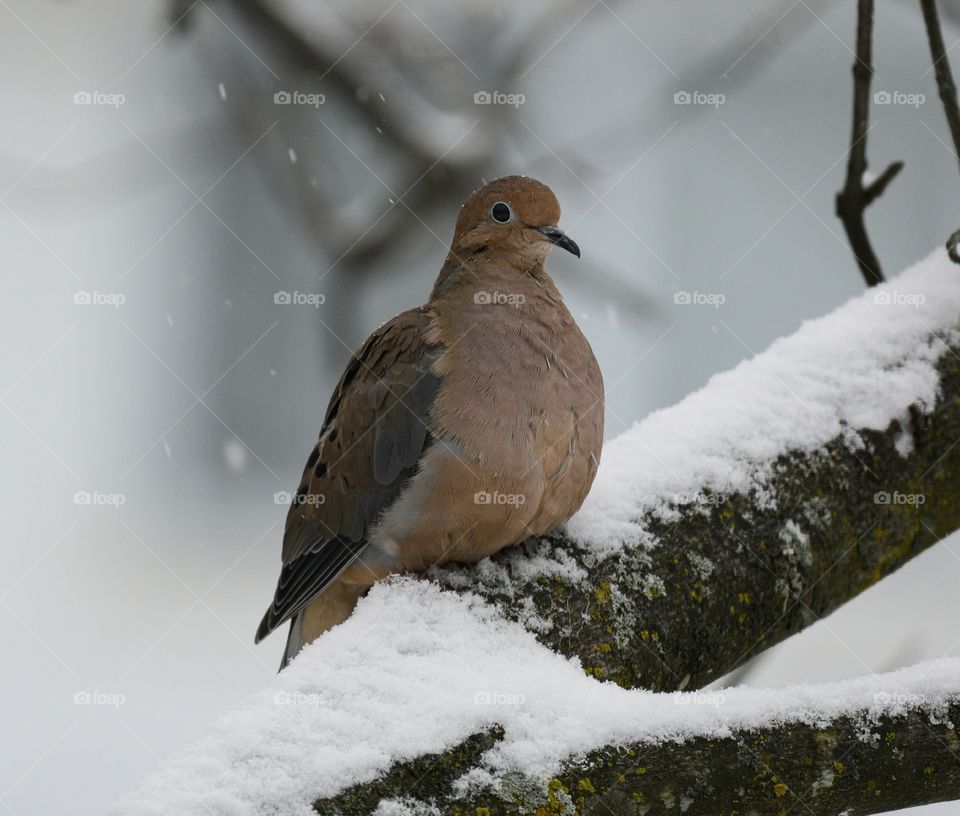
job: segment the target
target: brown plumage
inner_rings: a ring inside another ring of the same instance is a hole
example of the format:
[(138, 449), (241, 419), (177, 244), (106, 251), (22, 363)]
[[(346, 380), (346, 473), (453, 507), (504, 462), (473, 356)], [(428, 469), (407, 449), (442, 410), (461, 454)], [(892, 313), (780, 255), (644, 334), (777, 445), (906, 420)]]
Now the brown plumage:
[(543, 265), (553, 245), (580, 255), (578, 247), (557, 226), (561, 209), (553, 193), (537, 180), (513, 176), (493, 181), (469, 197), (458, 218), (451, 248), (426, 304), (398, 315), (375, 331), (352, 358), (332, 396), (318, 442), (310, 456), (287, 519), (282, 556), (283, 565), (275, 597), (257, 632), (257, 642), (289, 618), (291, 625), (283, 666), (305, 645), (349, 615), (360, 595), (379, 578), (393, 571), (421, 571), (436, 563), (478, 560), (562, 523), (580, 507), (595, 477), (601, 451), (604, 407), (602, 376), (592, 352)]

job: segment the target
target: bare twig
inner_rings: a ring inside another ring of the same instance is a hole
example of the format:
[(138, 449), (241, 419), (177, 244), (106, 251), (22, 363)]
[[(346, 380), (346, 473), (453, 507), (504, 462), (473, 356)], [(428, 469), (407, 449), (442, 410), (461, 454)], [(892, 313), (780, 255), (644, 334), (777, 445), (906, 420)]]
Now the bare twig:
[(872, 52), (873, 0), (858, 0), (858, 14), (856, 56), (853, 67), (854, 83), (853, 123), (845, 186), (836, 196), (836, 212), (843, 224), (859, 267), (868, 286), (872, 286), (884, 280), (878, 259), (870, 243), (864, 222), (864, 210), (881, 194), (904, 165), (899, 161), (891, 163), (879, 177), (865, 187), (863, 181), (867, 166), (866, 156), (871, 82), (873, 71), (871, 62)]
[[(960, 162), (960, 108), (958, 108), (957, 93), (945, 48), (935, 0), (920, 0), (930, 47), (939, 95), (942, 102), (954, 145), (955, 154)], [(946, 245), (950, 258), (956, 263), (960, 264), (960, 257), (957, 248), (960, 243), (960, 230), (956, 230), (949, 238)]]

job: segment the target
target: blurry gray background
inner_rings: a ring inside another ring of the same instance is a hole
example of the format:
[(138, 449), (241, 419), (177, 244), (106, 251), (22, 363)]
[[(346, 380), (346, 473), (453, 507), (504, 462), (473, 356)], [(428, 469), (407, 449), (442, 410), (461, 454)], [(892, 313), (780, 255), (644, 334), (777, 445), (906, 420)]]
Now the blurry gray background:
[[(285, 508), (274, 494), (294, 488), (321, 421), (327, 397), (350, 352), (381, 321), (424, 300), (443, 259), (460, 202), (485, 180), (512, 172), (535, 175), (553, 187), (565, 209), (561, 223), (580, 244), (584, 260), (554, 256), (550, 268), (598, 355), (608, 387), (608, 438), (864, 289), (832, 206), (842, 182), (849, 138), (855, 4), (820, 0), (709, 2), (442, 3), (437, 0), (302, 2), (142, 2), (1, 0), (0, 236), (4, 253), (0, 397), (3, 491), (0, 621), (6, 668), (1, 674), (0, 806), (10, 814), (94, 813), (275, 673), (283, 636), (254, 648), (251, 637), (274, 588)], [(872, 238), (888, 275), (938, 247), (960, 222), (960, 178), (935, 89), (918, 5), (905, 0), (878, 4), (875, 90), (925, 95), (922, 103), (874, 106), (868, 151), (875, 171), (899, 157), (907, 167), (867, 215)], [(833, 616), (761, 658), (743, 680), (764, 685), (845, 677), (960, 652), (960, 542), (954, 536)], [(721, 307), (676, 304), (680, 291), (723, 294)], [(278, 291), (323, 296), (323, 305), (275, 303)], [(948, 47), (960, 38), (953, 3), (942, 9)], [(926, 813), (959, 813), (960, 806), (945, 803)]]

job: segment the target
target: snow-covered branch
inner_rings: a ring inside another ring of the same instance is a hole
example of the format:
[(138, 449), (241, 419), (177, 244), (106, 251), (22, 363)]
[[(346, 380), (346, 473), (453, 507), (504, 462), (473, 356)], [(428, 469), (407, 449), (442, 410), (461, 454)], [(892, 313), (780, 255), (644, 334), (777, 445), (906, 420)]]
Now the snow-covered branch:
[[(371, 784), (360, 784), (314, 805), (320, 816), (379, 813), (546, 814), (682, 814), (694, 816), (747, 812), (760, 816), (779, 816), (786, 812), (861, 816), (960, 797), (960, 748), (955, 731), (960, 724), (959, 661), (952, 658), (888, 675), (778, 690), (735, 689), (714, 693), (680, 693), (664, 696), (640, 731), (644, 736), (632, 742), (600, 748), (567, 761), (547, 783), (515, 773), (493, 789), (483, 785), (483, 772), (472, 771), (504, 735), (500, 726), (474, 735), (451, 750), (399, 763)], [(427, 778), (436, 796), (423, 796), (423, 779)]]
[(845, 602), (960, 525), (960, 278), (943, 251), (723, 374), (673, 408), (656, 413), (607, 446), (591, 498), (566, 531), (470, 568), (443, 571), (434, 580), (396, 578), (375, 586), (350, 619), (307, 648), (274, 682), (117, 803), (116, 814), (308, 813), (317, 799), (323, 812), (390, 814), (438, 803), (441, 813), (585, 812), (720, 812), (733, 806), (763, 814), (796, 797), (813, 802), (812, 812), (871, 813), (888, 807), (960, 797), (955, 731), (960, 695), (960, 661), (942, 661), (892, 675), (782, 691), (727, 690), (720, 699), (699, 693), (651, 693), (698, 688)]

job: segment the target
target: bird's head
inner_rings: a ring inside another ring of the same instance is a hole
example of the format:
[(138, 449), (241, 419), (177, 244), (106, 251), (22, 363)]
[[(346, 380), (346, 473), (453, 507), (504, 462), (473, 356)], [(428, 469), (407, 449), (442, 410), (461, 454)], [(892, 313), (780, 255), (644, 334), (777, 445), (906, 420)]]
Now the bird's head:
[(557, 245), (580, 258), (579, 246), (558, 227), (560, 207), (556, 197), (549, 187), (534, 179), (522, 176), (508, 176), (490, 182), (472, 194), (465, 203), (458, 218), (450, 254), (460, 263), (471, 256), (483, 253), (494, 255), (504, 254), (523, 266), (534, 266), (543, 263), (552, 248)]

